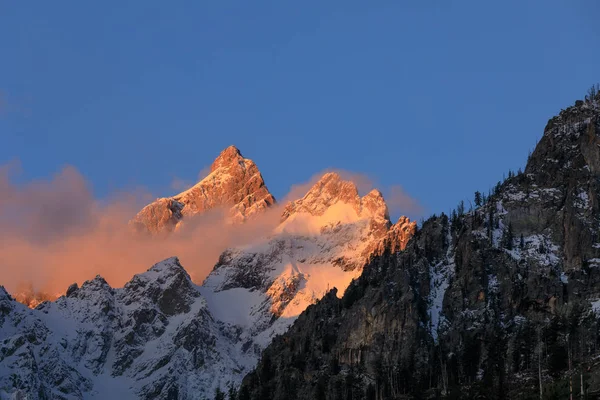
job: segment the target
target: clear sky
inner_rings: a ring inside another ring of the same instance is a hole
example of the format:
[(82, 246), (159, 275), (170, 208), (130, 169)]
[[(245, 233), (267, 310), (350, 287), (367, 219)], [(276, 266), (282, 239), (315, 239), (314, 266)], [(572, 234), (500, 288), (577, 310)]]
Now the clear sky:
[(584, 95), (587, 88), (600, 80), (600, 2), (594, 0), (466, 1), (435, 0), (413, 1), (239, 1), (33, 2), (0, 0), (0, 164), (20, 159), (23, 181), (51, 176), (66, 164), (74, 165), (91, 183), (97, 197), (140, 185), (158, 197), (173, 194), (173, 180), (193, 181), (224, 147), (235, 143), (246, 157), (255, 159), (275, 197), (282, 197), (293, 183), (301, 183), (325, 168), (338, 168), (369, 175), (384, 189), (397, 183), (426, 207), (426, 214), (445, 211), (477, 189), (488, 190), (506, 171), (524, 166), (528, 151), (533, 148), (549, 118)]

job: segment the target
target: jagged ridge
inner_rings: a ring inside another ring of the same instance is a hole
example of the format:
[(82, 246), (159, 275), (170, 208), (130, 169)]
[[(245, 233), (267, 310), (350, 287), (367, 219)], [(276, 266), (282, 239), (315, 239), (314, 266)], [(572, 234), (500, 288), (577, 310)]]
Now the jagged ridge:
[(276, 203), (275, 199), (266, 186), (262, 176), (255, 163), (251, 160), (243, 157), (240, 151), (234, 146), (230, 146), (221, 152), (211, 166), (209, 175), (189, 189), (170, 198), (159, 199), (143, 208), (135, 217), (131, 223), (136, 230), (154, 233), (175, 230), (184, 219), (218, 208), (225, 208), (229, 210), (229, 218), (235, 222), (243, 222), (247, 219), (260, 213)]

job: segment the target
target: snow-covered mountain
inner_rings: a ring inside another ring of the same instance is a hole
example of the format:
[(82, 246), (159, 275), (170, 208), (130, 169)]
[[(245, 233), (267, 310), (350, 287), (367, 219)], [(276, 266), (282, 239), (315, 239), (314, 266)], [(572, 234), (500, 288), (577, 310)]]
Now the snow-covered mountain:
[[(237, 386), (257, 362), (261, 352), (277, 334), (284, 333), (305, 308), (314, 303), (333, 287), (341, 294), (354, 278), (358, 277), (369, 258), (382, 252), (385, 244), (402, 250), (416, 229), (416, 224), (403, 217), (395, 224), (390, 223), (387, 206), (380, 192), (375, 189), (361, 198), (355, 185), (334, 173), (326, 173), (302, 198), (285, 205), (280, 224), (266, 237), (257, 239), (250, 245), (225, 251), (201, 286), (193, 283), (177, 258), (170, 258), (137, 275), (122, 288), (112, 288), (99, 276), (79, 287), (73, 285), (56, 301), (43, 303), (32, 310), (14, 300), (2, 288), (0, 298), (0, 398), (14, 398), (26, 394), (34, 399), (55, 398), (108, 398), (183, 399), (212, 398), (217, 387)], [(153, 233), (172, 230), (186, 218), (218, 206), (231, 205), (233, 221), (241, 222), (275, 203), (254, 163), (242, 157), (237, 149), (230, 147), (223, 152), (212, 166), (212, 173), (191, 189), (170, 199), (161, 199), (143, 209), (133, 222)], [(177, 203), (177, 213), (168, 207)]]
[(71, 286), (66, 295), (53, 302), (46, 302), (32, 310), (14, 300), (0, 287), (0, 335), (3, 339), (0, 345), (0, 398), (63, 399), (97, 398), (104, 399), (111, 397), (120, 399), (139, 398), (153, 399), (202, 398), (205, 393), (213, 393), (216, 386), (227, 384), (233, 371), (244, 371), (256, 358), (233, 353), (235, 332), (213, 318), (199, 290), (176, 258), (171, 258), (157, 264), (144, 273), (135, 276), (124, 288), (112, 289), (100, 275), (79, 287)]
[(335, 286), (342, 293), (353, 279), (358, 277), (369, 257), (382, 251), (384, 242), (391, 239), (402, 248), (415, 231), (416, 224), (403, 217), (395, 226), (390, 223), (387, 207), (380, 192), (375, 189), (361, 198), (355, 185), (349, 181), (344, 181), (337, 173), (327, 173), (314, 185), (304, 197), (287, 205), (282, 216), (282, 221), (272, 236), (247, 247), (227, 250), (221, 256), (215, 268), (204, 281), (201, 290), (216, 318), (224, 322), (243, 327), (238, 344), (243, 351), (253, 351), (256, 355), (269, 343), (274, 335), (284, 332), (301, 312), (309, 305), (314, 303)]

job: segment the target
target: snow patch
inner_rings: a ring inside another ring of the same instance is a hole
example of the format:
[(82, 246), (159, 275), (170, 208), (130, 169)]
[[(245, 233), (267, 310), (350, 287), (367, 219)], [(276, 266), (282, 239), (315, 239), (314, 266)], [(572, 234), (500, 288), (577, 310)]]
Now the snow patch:
[(588, 193), (582, 190), (578, 194), (575, 198), (574, 201), (574, 206), (578, 208), (585, 209), (589, 209), (590, 203)]
[(597, 316), (600, 317), (600, 299), (594, 300), (596, 301), (591, 302), (591, 307), (593, 312), (596, 313)]
[(455, 264), (454, 257), (452, 253), (451, 238), (450, 230), (448, 227), (448, 233), (447, 237), (448, 243), (448, 248), (445, 259), (430, 267), (430, 284), (429, 307), (428, 311), (431, 319), (431, 334), (434, 340), (438, 341), (438, 333), (444, 318), (442, 314), (444, 297), (446, 292), (455, 273)]
[(560, 279), (563, 284), (568, 284), (568, 276), (563, 272), (561, 272)]

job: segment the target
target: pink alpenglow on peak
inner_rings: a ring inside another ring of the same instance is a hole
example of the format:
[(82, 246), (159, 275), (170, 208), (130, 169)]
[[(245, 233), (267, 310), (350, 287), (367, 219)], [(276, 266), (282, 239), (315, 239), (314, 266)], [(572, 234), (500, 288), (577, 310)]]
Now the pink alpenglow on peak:
[(298, 213), (307, 213), (314, 216), (322, 216), (329, 208), (337, 203), (347, 204), (355, 211), (358, 217), (362, 217), (371, 216), (389, 220), (388, 210), (382, 195), (378, 190), (374, 189), (362, 198), (359, 195), (357, 187), (354, 182), (347, 180), (343, 180), (339, 174), (335, 172), (328, 172), (317, 181), (303, 198), (290, 202), (286, 206), (281, 219), (283, 222), (293, 214)]
[(215, 160), (211, 166), (209, 175), (189, 189), (169, 198), (158, 199), (141, 210), (130, 223), (139, 231), (145, 231), (153, 234), (161, 232), (169, 232), (177, 229), (185, 219), (195, 215), (199, 215), (213, 209), (224, 208), (229, 210), (228, 215), (231, 221), (239, 223), (261, 213), (276, 203), (274, 196), (270, 193), (256, 164), (251, 160), (243, 157), (240, 151), (234, 146), (228, 146)]

